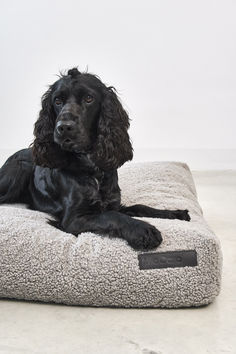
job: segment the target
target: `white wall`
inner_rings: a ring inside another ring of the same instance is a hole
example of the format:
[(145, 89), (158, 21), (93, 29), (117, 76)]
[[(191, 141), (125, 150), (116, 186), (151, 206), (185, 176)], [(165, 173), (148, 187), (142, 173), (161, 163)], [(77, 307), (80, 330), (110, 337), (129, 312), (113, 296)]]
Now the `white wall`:
[(221, 1), (213, 0), (184, 1), (180, 0), (151, 1), (125, 0), (114, 1), (110, 0), (90, 1), (66, 0), (15, 1), (1, 1), (1, 23), (0, 36), (1, 40), (0, 73), (1, 80), (0, 91), (1, 102), (0, 109), (0, 148), (19, 148), (27, 146), (33, 140), (32, 131), (40, 106), (40, 98), (48, 85), (57, 79), (56, 75), (60, 69), (66, 69), (78, 65), (81, 70), (87, 69), (99, 75), (105, 83), (116, 87), (133, 120), (130, 132), (135, 148), (167, 148), (236, 149), (236, 111), (236, 2), (228, 0)]

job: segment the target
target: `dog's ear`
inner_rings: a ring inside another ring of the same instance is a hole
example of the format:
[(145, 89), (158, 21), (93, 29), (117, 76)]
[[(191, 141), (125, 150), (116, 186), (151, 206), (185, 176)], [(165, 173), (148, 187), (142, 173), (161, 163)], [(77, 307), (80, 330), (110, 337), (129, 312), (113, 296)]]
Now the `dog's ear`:
[(53, 168), (65, 166), (66, 162), (66, 152), (62, 151), (58, 144), (53, 141), (54, 127), (56, 118), (52, 103), (52, 93), (54, 89), (54, 84), (48, 90), (42, 97), (42, 107), (39, 114), (39, 117), (34, 126), (34, 134), (35, 138), (32, 144), (31, 144), (33, 155), (34, 160), (36, 164), (45, 167)]
[(133, 154), (133, 150), (128, 133), (129, 125), (129, 118), (118, 98), (113, 87), (109, 87), (104, 89), (104, 98), (101, 105), (101, 110), (97, 128), (97, 139), (94, 148), (94, 159), (97, 165), (104, 170), (116, 169), (122, 165), (128, 160), (132, 160)]

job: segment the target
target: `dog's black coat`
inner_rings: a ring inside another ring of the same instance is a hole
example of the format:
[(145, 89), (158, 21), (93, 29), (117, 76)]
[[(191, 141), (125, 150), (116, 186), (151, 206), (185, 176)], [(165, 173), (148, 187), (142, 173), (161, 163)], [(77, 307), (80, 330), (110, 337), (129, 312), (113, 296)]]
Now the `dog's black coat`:
[(34, 131), (35, 138), (31, 147), (17, 152), (7, 160), (0, 170), (0, 203), (26, 203), (29, 208), (49, 213), (53, 216), (55, 220), (49, 220), (50, 224), (75, 235), (88, 231), (123, 238), (135, 249), (150, 249), (159, 245), (162, 240), (160, 232), (153, 226), (143, 221), (131, 218), (132, 216), (190, 220), (187, 210), (160, 210), (142, 205), (136, 205), (128, 207), (121, 205), (120, 189), (118, 183), (117, 169), (127, 161), (132, 159), (133, 153), (132, 146), (127, 131), (129, 127), (129, 118), (118, 99), (114, 88), (105, 86), (96, 75), (80, 72), (75, 68), (68, 71), (67, 75), (62, 75), (49, 89), (42, 97), (42, 107)]

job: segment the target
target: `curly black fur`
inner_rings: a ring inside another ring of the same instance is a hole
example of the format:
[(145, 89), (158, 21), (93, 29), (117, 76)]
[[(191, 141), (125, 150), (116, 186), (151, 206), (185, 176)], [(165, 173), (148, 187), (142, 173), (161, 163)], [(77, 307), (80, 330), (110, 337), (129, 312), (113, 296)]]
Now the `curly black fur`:
[(32, 209), (43, 211), (48, 213), (55, 218), (48, 223), (64, 231), (77, 235), (82, 232), (89, 231), (124, 238), (134, 249), (149, 249), (157, 246), (163, 241), (160, 233), (155, 227), (143, 221), (134, 219), (131, 216), (139, 216), (167, 218), (176, 218), (189, 221), (188, 211), (178, 211), (160, 210), (141, 205), (126, 207), (121, 204), (120, 189), (118, 183), (117, 169), (133, 157), (133, 151), (128, 132), (130, 123), (128, 115), (122, 106), (113, 87), (108, 87), (95, 75), (79, 72), (77, 68), (72, 68), (55, 82), (42, 97), (42, 107), (34, 128), (35, 139), (30, 148), (19, 151), (10, 157), (0, 170), (0, 203), (9, 203), (20, 202), (25, 203)]
[[(132, 159), (133, 155), (133, 151), (127, 131), (130, 125), (128, 115), (120, 103), (113, 87), (106, 87), (95, 75), (87, 74), (82, 74), (75, 68), (68, 71), (68, 76), (71, 76), (72, 80), (80, 80), (82, 75), (87, 85), (91, 82), (101, 93), (103, 98), (100, 105), (100, 110), (97, 118), (98, 122), (96, 137), (93, 148), (93, 159), (100, 168), (107, 169), (117, 168), (123, 165), (127, 161)], [(63, 80), (67, 76), (63, 76), (62, 79), (52, 85), (42, 98), (42, 108), (39, 115), (39, 119), (36, 121), (34, 131), (35, 139), (32, 146), (34, 157), (36, 164), (46, 167), (54, 168), (59, 167), (66, 166), (68, 159), (68, 153), (64, 151), (55, 143), (53, 138), (56, 118), (56, 114), (52, 104), (52, 94)]]

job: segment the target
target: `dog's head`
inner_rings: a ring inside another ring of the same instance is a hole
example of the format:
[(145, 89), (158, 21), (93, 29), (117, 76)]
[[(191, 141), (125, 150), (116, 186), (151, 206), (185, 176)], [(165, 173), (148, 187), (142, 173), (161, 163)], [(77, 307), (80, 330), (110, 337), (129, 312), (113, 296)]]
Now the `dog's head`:
[(75, 68), (68, 71), (67, 75), (62, 75), (49, 89), (42, 97), (42, 108), (40, 112), (38, 120), (36, 121), (34, 131), (35, 139), (32, 145), (35, 163), (42, 166), (53, 168), (66, 166), (70, 154), (89, 153), (96, 165), (105, 170), (113, 169), (119, 167), (127, 161), (133, 158), (132, 148), (127, 131), (129, 127), (129, 119), (116, 94), (114, 88), (105, 86), (97, 76), (87, 73), (81, 73)]

